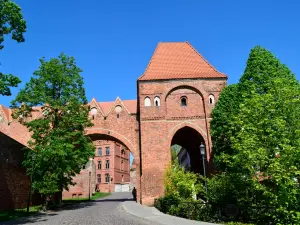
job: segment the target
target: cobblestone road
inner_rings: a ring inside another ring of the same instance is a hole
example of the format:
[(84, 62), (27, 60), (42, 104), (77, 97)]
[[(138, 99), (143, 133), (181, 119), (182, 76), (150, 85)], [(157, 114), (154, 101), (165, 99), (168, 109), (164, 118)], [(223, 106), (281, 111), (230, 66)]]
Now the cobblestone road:
[(112, 195), (108, 197), (95, 201), (87, 203), (82, 203), (72, 207), (64, 209), (60, 211), (53, 211), (16, 221), (11, 221), (4, 223), (0, 223), (1, 224), (7, 224), (11, 225), (24, 224), (63, 225), (138, 225), (153, 224), (153, 222), (149, 222), (147, 221), (131, 215), (125, 212), (122, 207), (121, 203), (131, 197), (131, 193), (112, 193)]

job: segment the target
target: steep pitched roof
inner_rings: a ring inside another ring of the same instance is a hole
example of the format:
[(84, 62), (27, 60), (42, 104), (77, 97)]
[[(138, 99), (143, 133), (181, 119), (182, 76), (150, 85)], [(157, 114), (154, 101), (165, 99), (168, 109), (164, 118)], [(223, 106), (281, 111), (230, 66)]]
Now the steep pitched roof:
[(149, 64), (144, 73), (138, 80), (151, 80), (174, 79), (197, 78), (228, 78), (225, 74), (219, 72), (200, 55), (188, 42), (169, 42), (165, 43), (159, 43), (151, 59)]

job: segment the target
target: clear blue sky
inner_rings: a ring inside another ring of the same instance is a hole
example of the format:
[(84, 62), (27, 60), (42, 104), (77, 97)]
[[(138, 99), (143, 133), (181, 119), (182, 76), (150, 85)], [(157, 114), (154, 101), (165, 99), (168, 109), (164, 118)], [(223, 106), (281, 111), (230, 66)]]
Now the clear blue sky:
[[(250, 49), (256, 45), (260, 45), (270, 50), (293, 70), (299, 80), (300, 68), (300, 0), (294, 0), (285, 1), (279, 0), (253, 0), (249, 1), (231, 0), (130, 0), (106, 0), (15, 0), (23, 9), (24, 17), (27, 21), (26, 42), (19, 44), (9, 41), (5, 41), (5, 48), (0, 52), (1, 72), (17, 74), (23, 81), (21, 88), (39, 66), (38, 59), (42, 57), (56, 57), (62, 52), (75, 57), (79, 66), (83, 69), (86, 91), (89, 101), (93, 96), (100, 101), (113, 101), (118, 95), (123, 99), (136, 99), (136, 80), (144, 71), (158, 42), (163, 41), (188, 41), (211, 63), (220, 71), (226, 73), (229, 78), (229, 84), (236, 83), (243, 72)], [(18, 88), (14, 88), (12, 97), (0, 97), (0, 103), (8, 106), (17, 93)]]

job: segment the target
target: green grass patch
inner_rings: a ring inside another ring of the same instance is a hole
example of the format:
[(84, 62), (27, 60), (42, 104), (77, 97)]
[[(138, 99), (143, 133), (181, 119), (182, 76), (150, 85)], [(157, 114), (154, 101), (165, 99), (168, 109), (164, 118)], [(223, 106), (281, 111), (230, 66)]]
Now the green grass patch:
[[(65, 199), (64, 198), (63, 203), (69, 204), (67, 203), (76, 203), (85, 202), (89, 200), (88, 198), (73, 198), (69, 199)], [(108, 193), (96, 192), (92, 197), (91, 195), (91, 200), (96, 200), (100, 198), (106, 197), (110, 195), (110, 193)]]
[(28, 214), (27, 212), (27, 208), (11, 210), (12, 211), (0, 211), (0, 221), (14, 220), (22, 217), (29, 216), (35, 214), (40, 211), (41, 207), (40, 205), (38, 206), (34, 206), (30, 207), (29, 212)]

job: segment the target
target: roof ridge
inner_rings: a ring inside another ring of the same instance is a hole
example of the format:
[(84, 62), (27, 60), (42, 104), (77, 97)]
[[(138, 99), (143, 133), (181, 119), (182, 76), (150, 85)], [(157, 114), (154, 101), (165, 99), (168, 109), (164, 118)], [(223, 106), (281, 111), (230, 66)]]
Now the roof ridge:
[(213, 66), (211, 66), (213, 65), (209, 63), (208, 60), (207, 60), (192, 46), (188, 41), (184, 42), (190, 46), (188, 47), (190, 47), (204, 60), (207, 64), (208, 65), (214, 70), (216, 70), (214, 71), (225, 75), (224, 73), (220, 72)]
[(162, 42), (158, 42), (158, 43), (154, 51), (148, 64), (144, 72), (138, 79), (138, 80), (142, 78), (144, 76), (151, 64), (153, 59), (153, 57), (155, 54), (159, 46), (159, 44), (160, 46)]
[(220, 72), (193, 47), (187, 40), (183, 42), (159, 42), (144, 72), (138, 79), (138, 81), (148, 80), (179, 79), (183, 79), (187, 78), (191, 79), (196, 78), (227, 78), (226, 74)]

